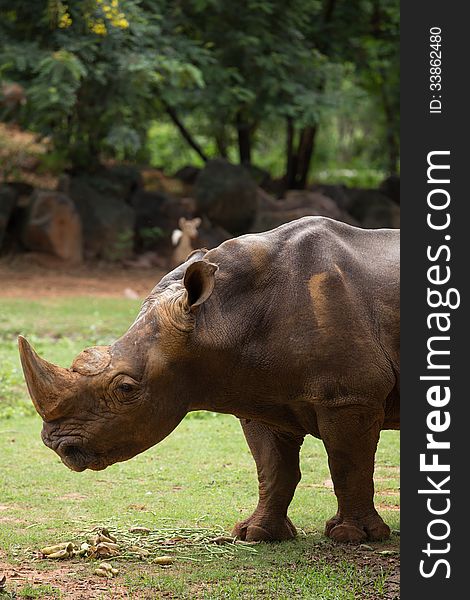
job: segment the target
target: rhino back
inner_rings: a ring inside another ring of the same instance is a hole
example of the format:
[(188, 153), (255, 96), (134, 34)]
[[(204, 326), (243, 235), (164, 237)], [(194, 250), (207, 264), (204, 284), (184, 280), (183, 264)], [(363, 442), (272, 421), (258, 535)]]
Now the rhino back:
[(258, 370), (273, 373), (282, 381), (294, 381), (313, 396), (323, 399), (351, 396), (386, 396), (394, 387), (399, 366), (399, 232), (395, 230), (363, 230), (323, 217), (305, 217), (266, 233), (242, 236), (228, 241), (206, 254), (205, 259), (218, 265), (215, 290), (206, 307), (203, 321), (204, 337), (221, 350), (230, 348), (240, 361)]

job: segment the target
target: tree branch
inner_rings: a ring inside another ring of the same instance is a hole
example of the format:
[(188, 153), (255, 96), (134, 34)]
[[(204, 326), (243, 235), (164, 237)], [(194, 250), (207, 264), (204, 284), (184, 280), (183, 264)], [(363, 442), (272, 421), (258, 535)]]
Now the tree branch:
[(194, 139), (183, 123), (178, 116), (175, 110), (164, 100), (160, 98), (165, 110), (170, 118), (173, 122), (180, 132), (182, 136), (193, 150), (197, 153), (204, 162), (207, 162), (209, 159), (200, 146)]

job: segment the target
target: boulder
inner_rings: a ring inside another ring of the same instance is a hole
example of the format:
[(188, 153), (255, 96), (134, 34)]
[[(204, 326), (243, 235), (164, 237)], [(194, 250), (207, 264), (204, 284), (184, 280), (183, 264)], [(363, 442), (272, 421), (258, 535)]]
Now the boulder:
[(16, 204), (18, 197), (16, 190), (7, 184), (0, 184), (0, 249), (1, 249), (7, 226)]
[(362, 226), (366, 228), (400, 228), (400, 207), (392, 200), (378, 190), (372, 189), (356, 189), (350, 190), (351, 198), (351, 205), (349, 211), (352, 216), (359, 221)]
[(180, 179), (176, 177), (168, 177), (161, 169), (153, 168), (146, 168), (141, 171), (143, 182), (143, 189), (147, 191), (168, 194), (174, 197), (181, 197), (186, 195), (192, 191), (192, 185), (188, 185)]
[(81, 262), (83, 257), (82, 246), (82, 230), (81, 221), (75, 205), (69, 197), (57, 191), (38, 190), (32, 194), (21, 236), (24, 246), (30, 250), (49, 254), (67, 262), (75, 264)]
[(348, 188), (344, 185), (320, 184), (316, 184), (310, 187), (311, 191), (317, 192), (322, 194), (332, 199), (337, 205), (341, 209), (347, 212), (351, 203), (351, 199), (348, 193)]
[(357, 221), (346, 212), (338, 207), (338, 206), (332, 199), (317, 192), (305, 190), (292, 190), (287, 192), (284, 199), (277, 200), (262, 190), (258, 189), (258, 211), (256, 219), (251, 229), (252, 232), (260, 232), (275, 228), (287, 222), (306, 216), (324, 216), (345, 222), (353, 225), (357, 225)]
[(397, 174), (393, 174), (388, 177), (380, 184), (379, 189), (382, 193), (392, 199), (396, 204), (400, 205), (400, 178)]
[(31, 196), (34, 190), (33, 186), (25, 182), (19, 181), (9, 182), (8, 187), (14, 190), (18, 197), (19, 201), (20, 201)]
[(270, 230), (291, 221), (307, 216), (319, 216), (316, 210), (307, 208), (293, 208), (295, 209), (290, 209), (274, 211), (268, 211), (259, 213), (251, 229), (251, 233), (258, 233)]
[(226, 230), (219, 226), (211, 223), (208, 218), (204, 216), (201, 224), (198, 230), (198, 235), (196, 247), (211, 249), (216, 247), (232, 237)]
[(136, 214), (136, 251), (152, 249), (161, 251), (165, 249), (170, 251), (170, 241), (171, 233), (178, 225), (178, 220), (182, 217), (192, 217), (194, 209), (194, 201), (190, 199), (179, 199), (171, 197), (164, 193), (141, 190), (134, 194), (131, 200), (131, 204)]
[(249, 173), (244, 167), (231, 164), (223, 159), (216, 159), (208, 162), (197, 178), (195, 186), (196, 208), (197, 214), (206, 215), (213, 224), (219, 225), (235, 236), (249, 231), (255, 219), (257, 210), (257, 187)]
[(174, 173), (173, 177), (180, 180), (185, 184), (190, 185), (194, 185), (199, 174), (201, 170), (201, 168), (190, 165), (186, 165), (178, 170)]
[(181, 168), (173, 174), (173, 179), (177, 180), (181, 183), (182, 189), (182, 195), (187, 196), (194, 196), (194, 186), (196, 182), (198, 176), (201, 171), (201, 168), (193, 166), (188, 165)]
[(84, 176), (70, 178), (69, 193), (75, 204), (82, 221), (84, 245), (84, 253), (86, 258), (101, 258), (107, 260), (119, 260), (131, 256), (133, 248), (134, 238), (135, 213), (134, 209), (108, 190), (101, 191), (97, 190), (96, 180)]
[(100, 192), (115, 196), (118, 199), (128, 202), (133, 194), (138, 190), (143, 188), (143, 179), (140, 170), (136, 167), (124, 164), (118, 164), (100, 169), (93, 178), (92, 184)]
[(348, 217), (346, 215), (332, 198), (328, 197), (321, 193), (307, 190), (290, 190), (285, 195), (285, 207), (291, 209), (299, 209), (303, 208), (315, 211), (318, 216), (324, 216), (339, 220), (343, 220)]

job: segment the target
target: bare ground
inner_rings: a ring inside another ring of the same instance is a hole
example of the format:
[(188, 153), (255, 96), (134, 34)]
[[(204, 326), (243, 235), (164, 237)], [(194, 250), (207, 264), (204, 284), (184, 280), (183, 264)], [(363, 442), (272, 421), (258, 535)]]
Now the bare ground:
[[(63, 599), (86, 600), (100, 598), (108, 600), (119, 600), (131, 598), (128, 592), (119, 580), (119, 577), (111, 580), (89, 575), (89, 570), (86, 566), (75, 564), (59, 564), (52, 569), (40, 570), (34, 567), (34, 562), (23, 562), (13, 565), (0, 561), (0, 581), (5, 575), (5, 590), (14, 598), (14, 593), (28, 585), (35, 589), (41, 586), (51, 586), (50, 594), (45, 587), (39, 596), (44, 600), (57, 600), (59, 590)], [(139, 598), (133, 594), (132, 598)], [(4, 597), (0, 591), (0, 597)]]
[(34, 299), (47, 297), (88, 296), (111, 297), (135, 297), (144, 298), (161, 278), (164, 272), (157, 268), (146, 269), (128, 268), (121, 265), (106, 263), (88, 263), (78, 266), (65, 266), (51, 257), (46, 257), (30, 253), (9, 258), (0, 259), (0, 297)]
[[(3, 562), (0, 553), (0, 580), (6, 576), (6, 589), (11, 593), (28, 585), (33, 587), (48, 586), (60, 592), (63, 600), (89, 600), (99, 598), (105, 600), (122, 600), (126, 599), (145, 600), (166, 597), (177, 599), (171, 592), (157, 592), (153, 590), (134, 590), (130, 592), (123, 584), (123, 575), (111, 580), (90, 574), (90, 566), (75, 561), (43, 567), (44, 561), (37, 568), (34, 561), (23, 561), (15, 565)], [(375, 600), (379, 597), (383, 600), (399, 600), (400, 596), (399, 562), (398, 547), (394, 544), (396, 553), (380, 555), (381, 547), (374, 543), (374, 551), (361, 550), (361, 547), (325, 543), (313, 548), (308, 558), (310, 563), (327, 562), (330, 566), (338, 565), (345, 561), (356, 564), (360, 569), (367, 569), (370, 573), (370, 589), (366, 584), (360, 595), (361, 600)], [(372, 582), (381, 572), (387, 575), (381, 595), (374, 588)], [(56, 600), (58, 594), (45, 588), (41, 597), (45, 600)], [(195, 599), (201, 597), (206, 586), (198, 584), (193, 591)], [(139, 564), (139, 571), (144, 572), (150, 569), (149, 565)], [(383, 550), (390, 553), (392, 548), (384, 543)], [(287, 564), (285, 569), (296, 569), (296, 564)]]

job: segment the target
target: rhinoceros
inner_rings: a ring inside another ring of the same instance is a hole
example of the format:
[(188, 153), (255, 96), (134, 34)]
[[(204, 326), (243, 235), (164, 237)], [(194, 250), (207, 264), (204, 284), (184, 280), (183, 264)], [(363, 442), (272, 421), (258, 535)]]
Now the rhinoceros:
[(39, 357), (23, 336), (18, 339), (25, 379), (34, 405), (43, 420), (42, 441), (58, 454), (67, 467), (76, 471), (103, 469), (118, 461), (126, 461), (164, 439), (181, 421), (188, 412), (203, 409), (237, 416), (256, 464), (259, 482), (259, 503), (251, 516), (234, 527), (233, 534), (244, 540), (287, 540), (297, 533), (286, 513), (300, 479), (299, 451), (307, 433), (324, 441), (338, 505), (337, 514), (326, 523), (326, 535), (336, 541), (353, 543), (387, 538), (391, 531), (374, 508), (374, 458), (381, 429), (399, 429), (399, 230), (365, 230), (322, 217), (305, 217), (261, 234), (249, 234), (226, 241), (213, 250), (194, 250), (185, 262), (163, 277), (144, 302), (138, 316), (125, 334), (111, 345), (91, 347), (81, 352), (68, 369), (56, 366)]

